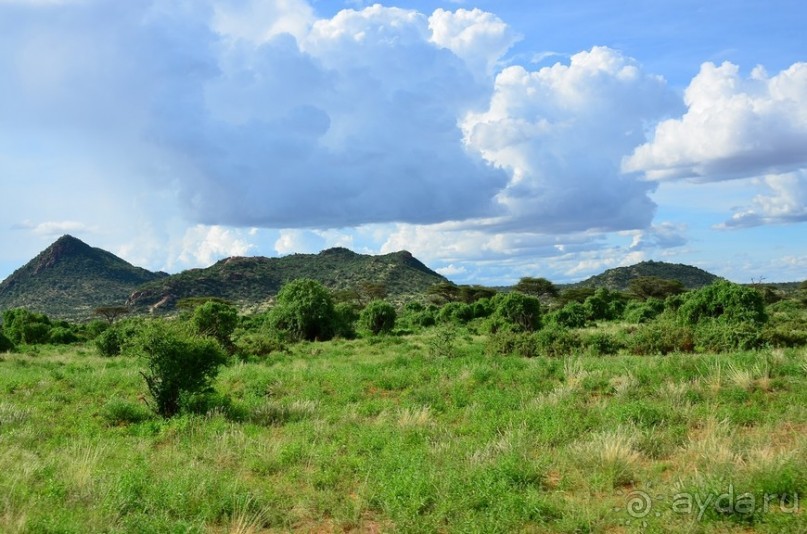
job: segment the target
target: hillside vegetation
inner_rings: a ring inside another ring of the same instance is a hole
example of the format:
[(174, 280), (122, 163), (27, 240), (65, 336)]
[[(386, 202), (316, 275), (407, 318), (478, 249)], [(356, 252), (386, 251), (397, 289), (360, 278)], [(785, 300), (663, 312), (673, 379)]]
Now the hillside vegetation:
[(653, 261), (644, 261), (631, 266), (614, 268), (580, 282), (574, 285), (585, 287), (604, 287), (610, 289), (623, 291), (628, 289), (632, 280), (642, 277), (653, 277), (670, 280), (678, 280), (688, 289), (696, 289), (709, 284), (716, 280), (717, 276), (699, 268), (687, 265)]
[(107, 305), (123, 305), (128, 295), (138, 287), (150, 281), (166, 277), (166, 273), (154, 273), (132, 265), (105, 250), (94, 248), (66, 234), (6, 279), (0, 283), (0, 310), (19, 307), (61, 318), (82, 319), (90, 318), (95, 307)]

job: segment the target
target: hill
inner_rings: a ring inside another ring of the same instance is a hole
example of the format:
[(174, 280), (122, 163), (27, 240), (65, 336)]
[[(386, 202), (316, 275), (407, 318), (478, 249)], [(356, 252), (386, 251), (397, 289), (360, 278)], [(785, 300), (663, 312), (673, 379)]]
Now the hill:
[(646, 261), (631, 266), (614, 268), (589, 278), (574, 285), (578, 287), (606, 287), (610, 289), (626, 290), (633, 279), (645, 276), (651, 276), (664, 279), (679, 280), (688, 289), (695, 289), (709, 284), (719, 278), (715, 275), (699, 268), (687, 265), (652, 261)]
[(154, 273), (132, 265), (111, 253), (99, 248), (93, 248), (75, 237), (64, 235), (29, 262), (0, 283), (0, 310), (18, 307), (24, 307), (32, 311), (42, 312), (56, 318), (77, 319), (91, 318), (93, 308), (104, 305), (122, 305), (136, 288), (150, 281), (165, 277), (166, 273)]
[(406, 251), (376, 256), (358, 254), (344, 248), (332, 248), (316, 254), (295, 254), (278, 258), (254, 257), (230, 257), (204, 269), (192, 269), (145, 285), (132, 293), (127, 304), (139, 309), (152, 308), (171, 309), (179, 299), (190, 297), (212, 296), (222, 298), (242, 306), (259, 306), (277, 293), (284, 283), (299, 278), (309, 278), (317, 280), (332, 289), (354, 289), (365, 283), (384, 284), (391, 300), (400, 300), (425, 291), (430, 285), (447, 280), (430, 269)]

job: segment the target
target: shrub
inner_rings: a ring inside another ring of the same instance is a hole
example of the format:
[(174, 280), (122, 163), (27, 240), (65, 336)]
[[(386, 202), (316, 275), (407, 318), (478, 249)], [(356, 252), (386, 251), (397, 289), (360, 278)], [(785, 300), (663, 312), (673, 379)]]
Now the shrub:
[(359, 321), (362, 327), (374, 335), (390, 333), (394, 327), (397, 315), (394, 307), (386, 301), (382, 300), (374, 300), (365, 307), (360, 314)]
[(658, 319), (640, 327), (628, 340), (628, 349), (632, 354), (641, 355), (647, 355), (666, 354), (674, 352), (692, 352), (695, 346), (694, 333), (691, 327), (679, 324), (669, 319)]
[(234, 344), (236, 353), (239, 358), (243, 360), (247, 360), (251, 357), (264, 357), (276, 352), (281, 352), (286, 350), (282, 342), (275, 336), (259, 332), (241, 332), (235, 336)]
[(485, 318), (491, 316), (495, 311), (495, 306), (491, 298), (481, 298), (473, 303), (473, 318)]
[(488, 342), (489, 349), (493, 354), (500, 355), (513, 355), (530, 358), (537, 356), (537, 344), (535, 335), (536, 334), (504, 328), (490, 335)]
[(585, 298), (584, 305), (587, 313), (588, 319), (593, 321), (602, 320), (613, 320), (620, 317), (625, 307), (625, 297), (620, 291), (610, 291), (605, 288), (598, 288), (592, 296)]
[(465, 324), (474, 318), (474, 309), (472, 305), (460, 302), (449, 302), (442, 306), (438, 314), (439, 321), (445, 323), (452, 322), (450, 323)]
[(587, 323), (588, 313), (585, 306), (581, 303), (572, 301), (568, 303), (558, 310), (552, 313), (549, 322), (564, 328), (583, 328)]
[(308, 340), (327, 340), (333, 337), (335, 329), (335, 308), (331, 295), (321, 283), (310, 279), (298, 279), (284, 285), (278, 294), (276, 304), (269, 314), (269, 321), (272, 327), (293, 341)]
[(727, 352), (737, 350), (748, 350), (759, 347), (763, 342), (762, 330), (752, 322), (745, 321), (729, 322), (711, 318), (702, 320), (695, 328), (695, 345), (698, 350), (713, 352)]
[(498, 299), (495, 313), (493, 315), (494, 322), (500, 325), (508, 325), (517, 331), (521, 331), (530, 332), (539, 329), (541, 325), (541, 313), (540, 302), (538, 298), (526, 295), (519, 292), (511, 292)]
[(352, 339), (356, 336), (355, 325), (359, 318), (359, 313), (353, 304), (346, 302), (335, 304), (334, 310), (335, 314), (334, 329), (334, 335), (346, 339)]
[(69, 344), (77, 342), (79, 340), (77, 335), (69, 328), (60, 326), (49, 329), (49, 341), (53, 344)]
[(15, 344), (7, 337), (0, 331), (0, 352), (9, 352), (15, 349)]
[(196, 307), (191, 318), (195, 331), (201, 335), (211, 337), (216, 340), (224, 347), (231, 351), (233, 346), (231, 336), (238, 323), (238, 314), (236, 309), (231, 305), (217, 301), (210, 300)]
[(43, 314), (31, 312), (22, 308), (17, 308), (3, 311), (3, 329), (4, 333), (15, 345), (20, 344), (29, 344), (48, 343), (50, 336), (51, 322), (49, 318)]
[(589, 349), (591, 353), (597, 356), (617, 354), (625, 345), (614, 335), (604, 332), (596, 332), (583, 338), (582, 341), (583, 346)]
[(653, 297), (648, 297), (644, 302), (636, 301), (632, 301), (628, 303), (624, 311), (624, 319), (629, 322), (636, 324), (641, 324), (646, 323), (654, 319), (664, 311), (665, 305), (664, 301)]
[(724, 321), (731, 322), (745, 321), (760, 324), (766, 322), (765, 304), (761, 294), (752, 288), (739, 285), (724, 280), (720, 280), (691, 293), (687, 294), (678, 311), (680, 317), (689, 324), (694, 325), (703, 319), (712, 318), (719, 318)]
[(579, 336), (574, 332), (559, 326), (547, 326), (535, 334), (536, 345), (538, 354), (548, 357), (559, 357), (569, 355), (577, 351), (581, 348), (581, 342)]
[(217, 342), (211, 339), (195, 337), (182, 330), (176, 325), (155, 322), (145, 326), (133, 341), (133, 352), (145, 360), (146, 370), (142, 374), (154, 402), (153, 410), (162, 417), (170, 417), (178, 413), (182, 407), (181, 400), (183, 396), (212, 392), (211, 383), (217, 374), (219, 366), (226, 362), (226, 356)]

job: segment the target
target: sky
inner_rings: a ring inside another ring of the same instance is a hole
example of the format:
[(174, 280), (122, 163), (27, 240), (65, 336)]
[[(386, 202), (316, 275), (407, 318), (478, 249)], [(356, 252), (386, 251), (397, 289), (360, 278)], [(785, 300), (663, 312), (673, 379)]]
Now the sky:
[(0, 280), (66, 233), (145, 268), (174, 273), (232, 256), (279, 256), (341, 246), (369, 255), (407, 250), (455, 283), (512, 284), (525, 275), (570, 283), (615, 267), (651, 260), (695, 265), (739, 283), (807, 279), (807, 38), (803, 28), (807, 7), (801, 0), (575, 0), (393, 0), (384, 4), (351, 0), (0, 0)]

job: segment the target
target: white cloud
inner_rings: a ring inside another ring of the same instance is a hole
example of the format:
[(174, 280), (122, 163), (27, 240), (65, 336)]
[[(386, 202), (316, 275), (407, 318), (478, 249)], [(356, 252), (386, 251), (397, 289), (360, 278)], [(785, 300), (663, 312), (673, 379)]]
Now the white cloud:
[(667, 249), (681, 247), (687, 244), (688, 240), (686, 236), (687, 228), (685, 224), (677, 224), (669, 222), (663, 222), (656, 225), (653, 225), (646, 229), (626, 232), (626, 235), (630, 235), (632, 238), (630, 249), (634, 251), (645, 250), (650, 248), (655, 249)]
[(431, 41), (440, 46), (448, 49), (464, 60), (475, 73), (490, 75), (499, 60), (518, 39), (508, 25), (495, 15), (476, 8), (471, 10), (460, 9), (454, 12), (441, 9), (437, 9), (429, 18), (429, 27), (432, 32)]
[(243, 237), (244, 232), (219, 226), (196, 225), (186, 231), (181, 244), (182, 248), (178, 258), (181, 263), (196, 265), (210, 265), (220, 259), (233, 256), (245, 256), (255, 247)]
[(706, 62), (685, 92), (686, 113), (679, 119), (666, 120), (657, 125), (652, 139), (639, 147), (623, 162), (625, 172), (643, 172), (648, 179), (659, 180), (682, 178), (696, 178), (702, 180), (721, 180), (780, 173), (807, 167), (807, 63), (798, 63), (772, 77), (759, 67), (747, 78), (742, 78), (736, 65), (727, 62), (719, 66)]
[(457, 266), (453, 264), (448, 265), (448, 266), (436, 269), (436, 272), (450, 279), (453, 276), (462, 275), (467, 273), (467, 269), (462, 266)]
[(807, 168), (796, 172), (767, 176), (759, 180), (769, 193), (755, 196), (750, 206), (737, 209), (730, 219), (720, 226), (726, 228), (732, 228), (758, 226), (764, 224), (776, 224), (802, 222), (807, 221)]
[(498, 194), (497, 200), (508, 214), (500, 223), (502, 228), (551, 232), (571, 232), (591, 229), (618, 230), (646, 227), (653, 217), (655, 206), (648, 196), (655, 186), (624, 175), (620, 172), (621, 158), (642, 140), (644, 124), (673, 110), (675, 103), (671, 92), (659, 77), (644, 73), (636, 62), (609, 48), (597, 47), (572, 56), (569, 65), (560, 63), (531, 72), (520, 66), (507, 67), (496, 77), (495, 90), (487, 110), (468, 114), (462, 124), (468, 146), (480, 152), (486, 160), (512, 174), (510, 185)]
[(213, 5), (214, 14), (212, 23), (212, 27), (219, 33), (233, 38), (245, 39), (257, 44), (261, 44), (282, 33), (287, 33), (299, 39), (304, 37), (315, 20), (313, 8), (304, 0), (275, 0), (271, 1), (259, 0), (230, 0), (225, 2), (218, 2)]
[(325, 241), (321, 236), (314, 232), (306, 230), (287, 229), (280, 231), (280, 234), (274, 245), (275, 251), (281, 255), (285, 255), (295, 253), (315, 253), (321, 251), (324, 247)]

